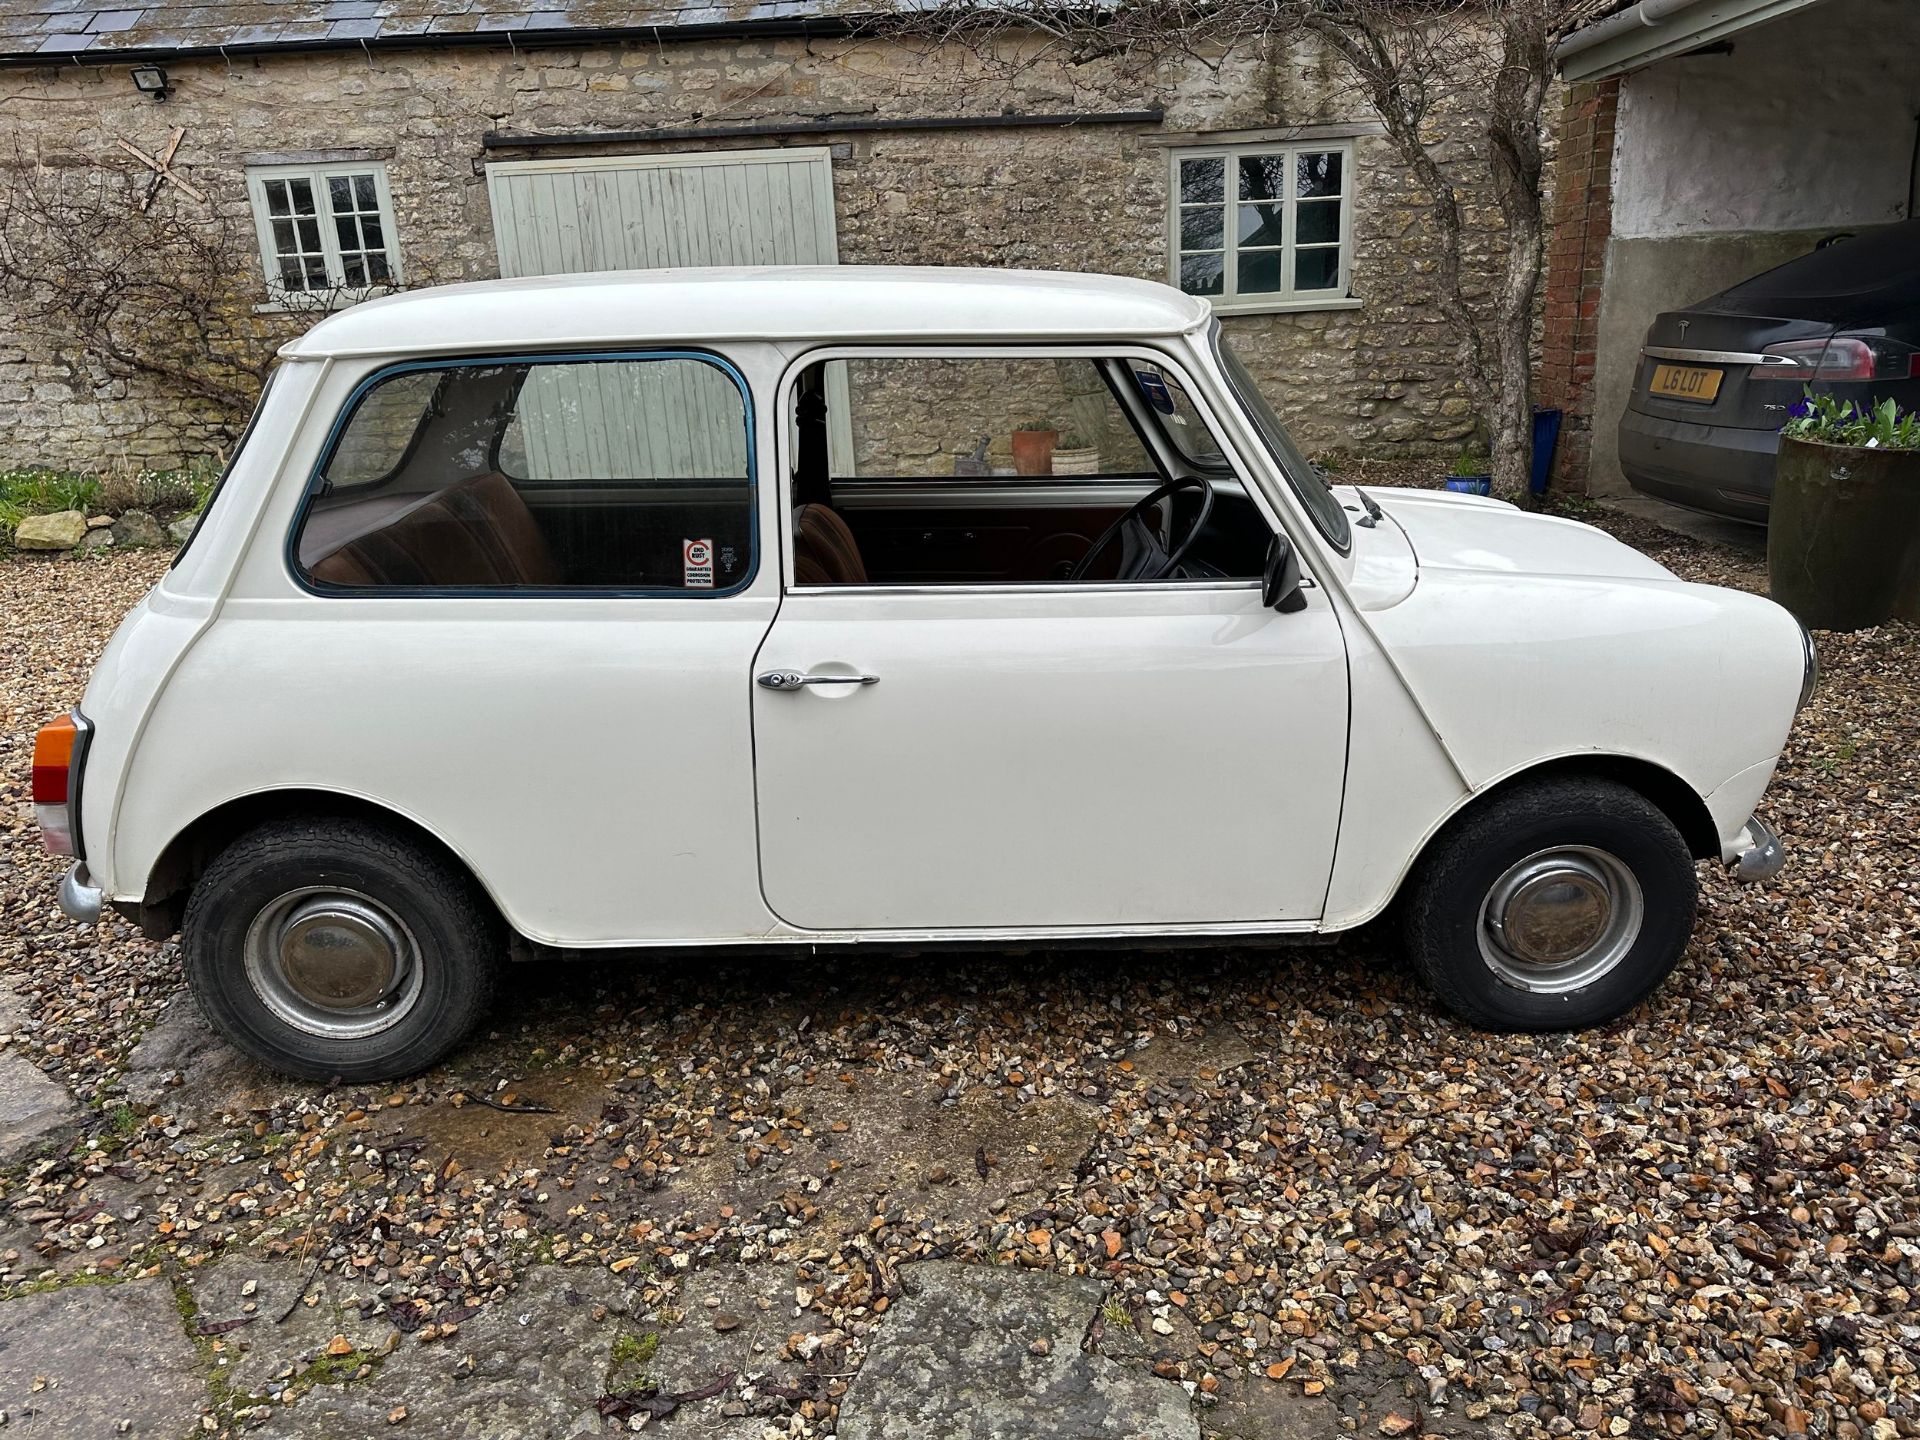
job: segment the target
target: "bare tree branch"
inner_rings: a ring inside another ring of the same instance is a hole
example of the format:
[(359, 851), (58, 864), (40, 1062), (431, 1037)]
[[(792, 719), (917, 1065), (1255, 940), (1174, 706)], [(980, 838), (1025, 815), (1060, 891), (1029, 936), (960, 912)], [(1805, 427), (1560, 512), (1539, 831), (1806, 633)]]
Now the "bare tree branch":
[(17, 323), (75, 351), (64, 358), (105, 378), (146, 380), (166, 394), (204, 406), (231, 438), (252, 407), (272, 358), (270, 348), (230, 322), (236, 305), (237, 249), (226, 220), (160, 186), (149, 209), (141, 205), (152, 176), (121, 168), (50, 167), (18, 154), (0, 182), (0, 293)]

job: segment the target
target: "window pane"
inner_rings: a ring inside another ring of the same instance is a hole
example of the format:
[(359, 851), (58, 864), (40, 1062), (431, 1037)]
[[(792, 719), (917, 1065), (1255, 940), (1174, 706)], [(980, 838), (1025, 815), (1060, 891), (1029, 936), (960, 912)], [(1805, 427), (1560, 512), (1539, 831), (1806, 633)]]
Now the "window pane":
[(1283, 243), (1283, 222), (1284, 206), (1280, 204), (1243, 204), (1238, 205), (1238, 242), (1241, 247), (1277, 247)]
[(1342, 193), (1341, 156), (1338, 152), (1299, 153), (1296, 157), (1296, 194), (1301, 197), (1320, 197), (1337, 196)]
[(1184, 250), (1218, 249), (1224, 245), (1224, 220), (1222, 208), (1217, 206), (1204, 207), (1183, 207), (1180, 213), (1180, 247)]
[(269, 216), (286, 216), (292, 213), (287, 191), (287, 182), (280, 180), (270, 180), (263, 183), (263, 192), (267, 198)]
[(374, 251), (366, 256), (368, 271), (371, 283), (386, 283), (390, 278), (390, 270), (387, 258), (383, 251)]
[(320, 291), (330, 288), (328, 278), (326, 274), (324, 258), (318, 255), (311, 255), (304, 258), (303, 264), (305, 287), (308, 291)]
[(366, 266), (363, 257), (358, 254), (342, 255), (343, 282), (349, 286), (359, 287), (367, 284)]
[(281, 287), (290, 290), (305, 290), (303, 269), (298, 258), (291, 256), (283, 256), (278, 263)]
[(1224, 157), (1201, 158), (1180, 161), (1180, 199), (1182, 203), (1204, 203), (1225, 201), (1225, 161)]
[(1243, 363), (1233, 351), (1219, 325), (1212, 329), (1212, 340), (1231, 385), (1294, 492), (1310, 512), (1317, 528), (1344, 552), (1351, 543), (1351, 529), (1339, 501), (1301, 455)]
[(1301, 250), (1296, 254), (1295, 273), (1295, 290), (1325, 290), (1334, 288), (1338, 282), (1338, 247), (1320, 249)]
[(311, 215), (315, 213), (315, 202), (311, 183), (303, 178), (287, 181), (293, 212), (304, 215)]
[(1166, 437), (1187, 459), (1211, 467), (1219, 464), (1225, 459), (1221, 448), (1176, 377), (1149, 362), (1135, 360), (1128, 363), (1141, 396), (1147, 403)]
[(1186, 293), (1205, 296), (1218, 295), (1223, 292), (1224, 258), (1220, 252), (1182, 255), (1180, 262), (1180, 288)]
[(354, 251), (361, 249), (360, 239), (353, 216), (337, 216), (335, 223), (337, 242), (341, 252)]
[[(852, 467), (841, 471), (843, 478), (936, 479), (1023, 475), (1143, 477), (1157, 473), (1096, 363), (1086, 358), (939, 358), (875, 357), (847, 362), (847, 387), (853, 443)], [(1024, 431), (1052, 432), (1051, 442), (1014, 439)], [(939, 567), (935, 557), (922, 554), (916, 562)]]
[(319, 224), (317, 219), (302, 218), (295, 221), (301, 250), (316, 253), (320, 252), (321, 246)]
[(376, 211), (378, 207), (377, 194), (374, 176), (362, 173), (352, 177), (357, 208), (363, 211)]
[(333, 176), (328, 179), (330, 205), (336, 214), (352, 210), (351, 186), (348, 178), (343, 176)]
[(299, 250), (295, 239), (293, 223), (289, 220), (274, 220), (271, 226), (276, 252), (281, 255), (295, 254)]
[(1239, 160), (1239, 199), (1244, 200), (1276, 199), (1284, 195), (1287, 161), (1285, 153), (1264, 155), (1244, 156)]
[(357, 402), (324, 468), (330, 487), (313, 501), (296, 540), (301, 566), (318, 583), (353, 588), (423, 586), (454, 589), (605, 588), (706, 592), (731, 589), (746, 578), (752, 567), (752, 487), (743, 396), (724, 370), (695, 359), (640, 359), (458, 366), (400, 374), (376, 383)]
[(422, 370), (396, 375), (369, 390), (354, 411), (323, 471), (329, 495), (345, 488), (370, 484), (386, 478), (400, 463), (425, 418), (435, 390), (446, 371)]
[(1281, 289), (1281, 268), (1282, 252), (1278, 250), (1244, 251), (1238, 256), (1237, 286), (1241, 293), (1271, 293)]
[(1296, 243), (1302, 245), (1338, 243), (1340, 236), (1340, 201), (1301, 201), (1296, 208)]
[(365, 248), (372, 250), (380, 250), (386, 248), (380, 220), (377, 214), (369, 213), (361, 216), (360, 225)]

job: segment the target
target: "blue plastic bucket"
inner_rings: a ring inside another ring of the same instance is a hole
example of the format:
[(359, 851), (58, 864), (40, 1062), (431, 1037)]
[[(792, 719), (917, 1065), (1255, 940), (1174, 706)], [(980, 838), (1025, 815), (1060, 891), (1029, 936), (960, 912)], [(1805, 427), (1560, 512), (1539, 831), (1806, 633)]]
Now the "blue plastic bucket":
[(1562, 423), (1563, 411), (1556, 408), (1537, 408), (1534, 413), (1532, 461), (1529, 484), (1532, 493), (1538, 495), (1546, 492)]

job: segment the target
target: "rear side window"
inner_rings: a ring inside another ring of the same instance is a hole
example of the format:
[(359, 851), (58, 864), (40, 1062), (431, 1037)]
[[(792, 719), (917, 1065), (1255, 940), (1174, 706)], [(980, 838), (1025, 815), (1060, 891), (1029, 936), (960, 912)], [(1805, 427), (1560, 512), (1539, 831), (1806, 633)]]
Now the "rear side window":
[(384, 591), (608, 590), (698, 594), (724, 593), (745, 583), (753, 569), (753, 484), (750, 417), (743, 384), (733, 370), (710, 357), (680, 353), (622, 357), (534, 359), (403, 368), (375, 377), (350, 401), (295, 534), (294, 553), (302, 577), (323, 590)]

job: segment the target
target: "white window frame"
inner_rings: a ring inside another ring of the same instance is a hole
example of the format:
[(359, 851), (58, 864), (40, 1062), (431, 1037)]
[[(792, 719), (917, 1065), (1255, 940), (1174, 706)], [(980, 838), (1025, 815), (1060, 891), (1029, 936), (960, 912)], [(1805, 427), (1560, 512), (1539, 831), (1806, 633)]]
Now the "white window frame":
[[(402, 261), (385, 163), (377, 161), (343, 161), (319, 164), (296, 164), (248, 167), (246, 177), (263, 273), (271, 300), (256, 310), (271, 311), (312, 307), (334, 309), (397, 290), (403, 285)], [(331, 288), (325, 291), (289, 290), (280, 279), (278, 254), (266, 192), (267, 181), (306, 179), (314, 188), (322, 252)], [(386, 281), (355, 287), (346, 284), (327, 182), (330, 178), (372, 175), (389, 272)]]
[[(1180, 166), (1183, 161), (1218, 158), (1223, 161), (1225, 176), (1223, 253), (1225, 262), (1221, 294), (1195, 297), (1207, 300), (1218, 315), (1357, 309), (1363, 302), (1352, 295), (1353, 219), (1358, 187), (1352, 140), (1301, 139), (1284, 142), (1183, 147), (1169, 149), (1166, 239), (1169, 283), (1177, 289), (1181, 287), (1181, 211)], [(1295, 153), (1340, 154), (1342, 182), (1336, 287), (1326, 290), (1298, 291), (1294, 288), (1295, 216), (1298, 198), (1290, 184), (1282, 197), (1286, 242), (1281, 250), (1281, 291), (1238, 292), (1238, 239), (1235, 210), (1238, 204), (1238, 162), (1242, 157), (1288, 155)]]

